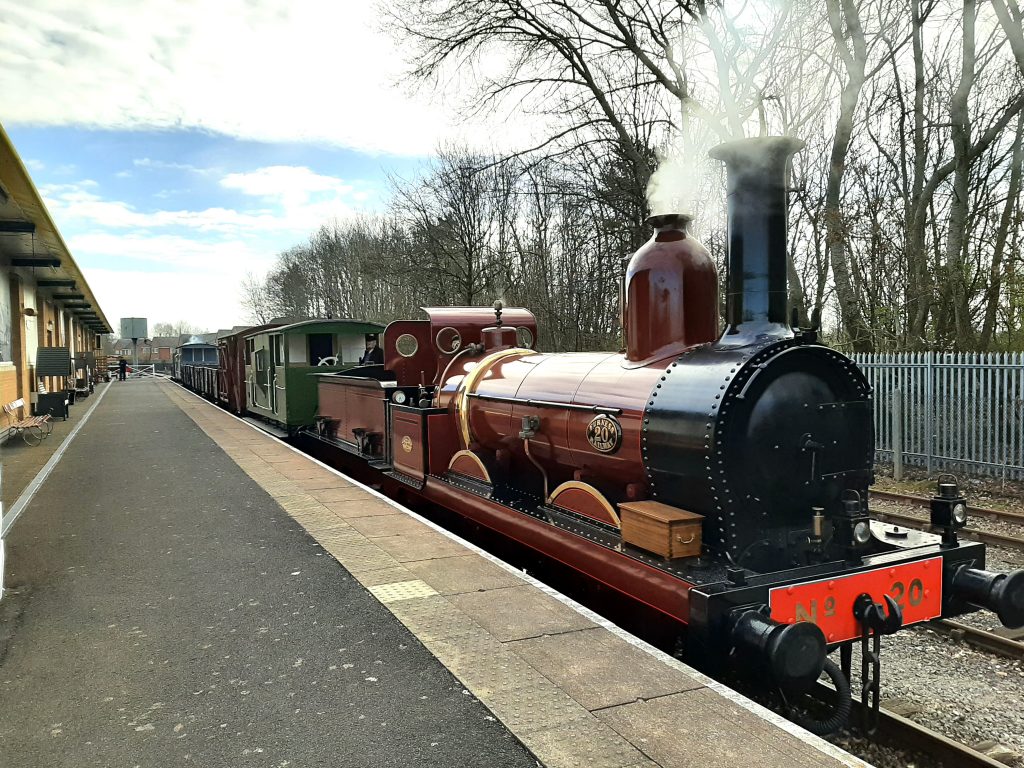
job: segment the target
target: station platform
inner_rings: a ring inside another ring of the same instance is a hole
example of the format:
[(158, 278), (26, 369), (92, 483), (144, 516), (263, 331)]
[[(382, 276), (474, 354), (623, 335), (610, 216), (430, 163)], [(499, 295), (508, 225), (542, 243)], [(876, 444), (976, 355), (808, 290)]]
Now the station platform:
[(526, 766), (618, 768), (705, 766), (866, 766), (860, 761), (615, 628), (592, 613), (401, 507), (169, 382), (140, 381), (112, 385), (7, 534), (9, 595), (0, 605), (8, 637), (0, 642), (0, 766), (256, 765), (261, 766)]

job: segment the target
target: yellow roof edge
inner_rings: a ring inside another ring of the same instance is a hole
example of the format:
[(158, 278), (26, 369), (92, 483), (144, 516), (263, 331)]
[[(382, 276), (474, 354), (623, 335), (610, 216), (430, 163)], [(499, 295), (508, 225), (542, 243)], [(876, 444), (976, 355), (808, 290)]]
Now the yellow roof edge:
[(22, 209), (31, 208), (37, 209), (43, 221), (32, 221), (36, 225), (37, 235), (51, 238), (60, 254), (61, 262), (61, 269), (69, 274), (70, 278), (76, 281), (78, 291), (85, 294), (103, 324), (113, 332), (113, 327), (107, 319), (86, 279), (81, 269), (72, 256), (49, 212), (25, 165), (13, 144), (1, 121), (0, 123), (0, 160), (9, 160), (16, 178), (9, 177), (8, 163), (0, 163), (0, 181), (11, 197)]

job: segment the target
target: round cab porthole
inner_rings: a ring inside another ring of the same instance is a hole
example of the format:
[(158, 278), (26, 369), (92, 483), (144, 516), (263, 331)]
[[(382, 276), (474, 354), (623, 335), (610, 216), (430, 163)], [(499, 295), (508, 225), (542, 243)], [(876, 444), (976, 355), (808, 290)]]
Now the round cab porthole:
[(439, 351), (443, 353), (456, 353), (461, 347), (461, 336), (455, 328), (451, 327), (444, 327), (438, 331), (435, 337), (435, 342)]
[(516, 330), (517, 342), (520, 347), (532, 349), (534, 342), (534, 336), (531, 330), (526, 327), (517, 327)]
[(396, 341), (396, 349), (400, 355), (407, 358), (415, 355), (418, 349), (418, 341), (412, 334), (401, 334)]

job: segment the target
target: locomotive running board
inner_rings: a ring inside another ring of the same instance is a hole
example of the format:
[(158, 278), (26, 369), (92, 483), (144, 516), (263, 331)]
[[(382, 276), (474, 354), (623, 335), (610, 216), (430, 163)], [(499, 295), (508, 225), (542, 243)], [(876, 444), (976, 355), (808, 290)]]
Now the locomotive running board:
[(431, 474), (430, 479), (473, 494), (485, 500), (579, 537), (686, 582), (696, 585), (721, 582), (725, 577), (726, 565), (701, 558), (689, 558), (671, 561), (622, 542), (618, 528), (566, 509), (539, 503), (539, 499), (501, 485), (494, 487), (466, 477), (449, 473), (439, 477)]
[(416, 478), (393, 469), (382, 473), (386, 476), (412, 488), (418, 491), (422, 490), (425, 484), (423, 479)]
[(384, 471), (392, 469), (392, 465), (384, 459), (362, 453), (356, 445), (347, 441), (332, 438), (328, 436), (318, 434), (313, 428), (305, 427), (299, 430), (299, 434), (319, 441), (367, 462), (369, 467), (378, 471)]

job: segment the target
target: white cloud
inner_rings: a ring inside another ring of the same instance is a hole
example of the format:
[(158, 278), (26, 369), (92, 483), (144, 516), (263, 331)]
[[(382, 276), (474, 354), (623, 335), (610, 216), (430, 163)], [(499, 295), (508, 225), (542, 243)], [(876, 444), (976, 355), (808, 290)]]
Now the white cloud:
[(464, 137), (484, 146), (504, 138), (526, 140), (523, 121), (494, 120), (490, 125), (466, 123), (447, 113), (426, 88), (411, 94), (392, 86), (401, 80), (404, 64), (394, 42), (375, 29), (383, 18), (372, 2), (296, 3), (285, 0), (176, 0), (137, 0), (133, 3), (69, 0), (0, 1), (0, 112), (9, 123), (64, 124), (119, 128), (193, 128), (270, 141), (301, 140), (328, 142), (364, 151), (419, 155), (428, 154), (441, 142)]
[(147, 317), (152, 329), (154, 322), (171, 322), (182, 319), (211, 331), (247, 322), (240, 304), (240, 282), (245, 273), (234, 275), (222, 272), (210, 275), (199, 275), (170, 271), (147, 272), (135, 270), (90, 268), (87, 272), (87, 280), (109, 320), (116, 328), (120, 317)]
[(227, 174), (220, 185), (253, 197), (259, 205), (244, 210), (222, 207), (188, 210), (140, 211), (127, 202), (102, 198), (95, 181), (87, 180), (77, 184), (50, 184), (41, 189), (47, 207), (60, 222), (69, 248), (84, 271), (111, 323), (123, 316), (146, 316), (156, 321), (184, 318), (214, 330), (244, 321), (240, 300), (240, 282), (247, 273), (263, 274), (272, 266), (278, 252), (305, 239), (315, 228), (334, 219), (343, 219), (365, 209), (356, 186), (366, 187), (362, 182), (347, 183), (336, 177), (318, 174), (305, 167), (271, 166), (246, 173)]
[(355, 187), (338, 178), (315, 173), (305, 166), (269, 166), (247, 173), (230, 173), (219, 181), (222, 187), (240, 191), (246, 195), (282, 199), (286, 206), (303, 204), (319, 193), (331, 193), (337, 197), (348, 196), (355, 191)]
[(199, 210), (169, 210), (139, 211), (127, 202), (104, 199), (91, 190), (98, 185), (89, 179), (75, 184), (52, 184), (41, 189), (45, 204), (65, 229), (87, 226), (114, 229), (154, 230), (176, 228), (211, 234), (236, 235), (259, 233), (288, 233), (304, 236), (325, 222), (349, 217), (364, 209), (367, 195), (357, 193), (356, 185), (334, 177), (318, 174), (305, 167), (271, 166), (248, 173), (232, 173), (221, 178), (220, 185), (262, 199), (262, 207), (243, 210), (215, 206)]
[(72, 237), (68, 243), (109, 321), (116, 325), (120, 317), (147, 317), (152, 322), (184, 319), (210, 330), (231, 326), (246, 321), (240, 302), (241, 295), (240, 284), (246, 274), (263, 272), (273, 264), (274, 249), (238, 239), (203, 242), (187, 236), (164, 235), (89, 233)]
[[(85, 262), (102, 260), (106, 264), (114, 260), (124, 265), (127, 271), (143, 269), (146, 264), (161, 265), (164, 270), (185, 273), (199, 281), (218, 275), (243, 275), (249, 271), (257, 272), (270, 267), (274, 256), (273, 250), (261, 249), (258, 245), (239, 239), (228, 239), (208, 241), (168, 234), (149, 235), (141, 233), (129, 234), (93, 232), (71, 237), (68, 243), (77, 260)], [(91, 280), (92, 269), (87, 272), (87, 279)]]
[(246, 229), (280, 229), (282, 223), (281, 218), (268, 211), (242, 212), (225, 208), (210, 208), (202, 210), (161, 210), (150, 212), (139, 212), (126, 202), (105, 200), (96, 195), (81, 191), (68, 191), (56, 193), (44, 192), (44, 200), (51, 212), (60, 219), (67, 229), (84, 223), (114, 229), (156, 229), (172, 227), (180, 227), (209, 233), (231, 233)]
[(167, 162), (146, 157), (147, 158), (137, 158), (132, 161), (134, 166), (138, 168), (165, 170), (175, 170), (192, 172), (203, 175), (213, 173), (214, 169), (201, 168), (188, 164)]

